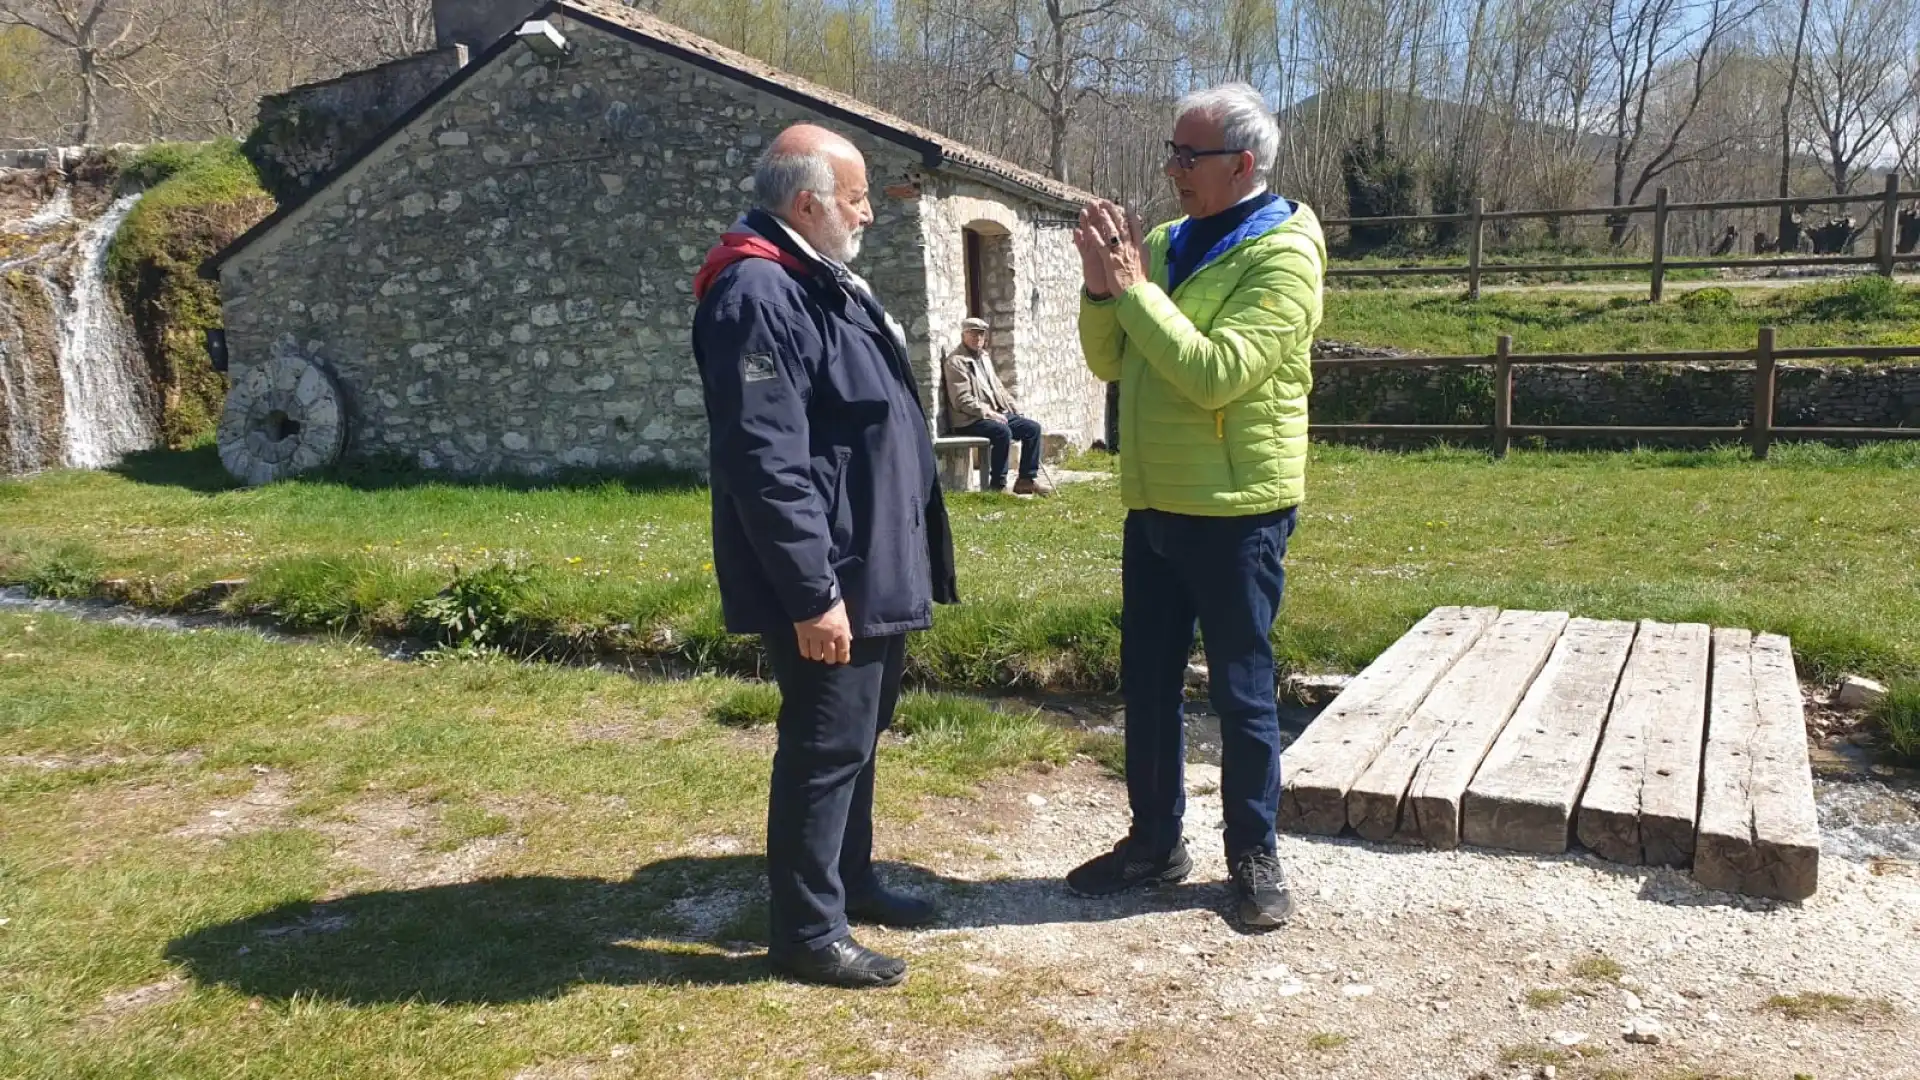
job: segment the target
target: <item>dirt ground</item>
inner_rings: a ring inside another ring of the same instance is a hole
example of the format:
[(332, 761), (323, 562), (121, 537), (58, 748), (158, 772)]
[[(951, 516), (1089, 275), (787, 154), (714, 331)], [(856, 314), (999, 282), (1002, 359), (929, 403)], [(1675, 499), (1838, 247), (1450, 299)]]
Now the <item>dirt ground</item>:
[[(1908, 861), (1825, 859), (1819, 894), (1803, 905), (1753, 901), (1702, 890), (1685, 871), (1618, 867), (1583, 854), (1542, 858), (1468, 850), (1442, 852), (1283, 836), (1280, 851), (1301, 906), (1289, 927), (1256, 937), (1228, 924), (1216, 770), (1190, 767), (1188, 833), (1197, 873), (1184, 886), (1108, 901), (1080, 901), (1057, 884), (1069, 867), (1109, 845), (1125, 826), (1125, 792), (1118, 783), (1086, 765), (998, 784), (981, 800), (942, 804), (911, 832), (911, 855), (937, 876), (977, 886), (932, 883), (950, 910), (946, 927), (915, 934), (869, 935), (912, 956), (955, 951), (982, 981), (1051, 969), (1063, 989), (1026, 1004), (1074, 1032), (1103, 1040), (1175, 1041), (1161, 1074), (1197, 1077), (1782, 1077), (1920, 1077), (1920, 869)], [(1032, 1061), (1040, 1046), (999, 1045), (987, 1034), (954, 1052), (933, 1075), (958, 1080), (1009, 1075)]]

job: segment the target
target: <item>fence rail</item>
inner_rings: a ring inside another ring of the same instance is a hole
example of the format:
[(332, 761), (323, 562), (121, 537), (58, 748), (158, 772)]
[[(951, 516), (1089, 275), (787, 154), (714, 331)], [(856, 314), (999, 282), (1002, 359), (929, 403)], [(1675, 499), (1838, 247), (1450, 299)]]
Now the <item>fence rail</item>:
[[(1654, 203), (1541, 210), (1486, 211), (1484, 199), (1476, 199), (1473, 211), (1458, 213), (1324, 219), (1323, 226), (1348, 228), (1422, 224), (1462, 224), (1467, 226), (1468, 253), (1467, 262), (1419, 266), (1365, 267), (1328, 267), (1328, 277), (1391, 277), (1424, 276), (1466, 278), (1468, 297), (1479, 298), (1482, 279), (1489, 275), (1556, 272), (1647, 272), (1650, 276), (1650, 300), (1662, 301), (1667, 271), (1700, 269), (1871, 266), (1882, 276), (1891, 277), (1897, 265), (1920, 262), (1920, 252), (1899, 253), (1895, 251), (1900, 202), (1920, 199), (1920, 190), (1900, 190), (1898, 173), (1888, 173), (1883, 191), (1877, 193), (1670, 203), (1668, 188), (1658, 188)], [(1821, 205), (1839, 206), (1878, 202), (1874, 255), (1792, 255), (1674, 260), (1667, 258), (1670, 217), (1677, 212), (1767, 209)], [(1485, 260), (1485, 226), (1489, 222), (1597, 217), (1623, 223), (1643, 214), (1654, 218), (1650, 259), (1585, 263), (1494, 263)]]
[[(1506, 454), (1514, 437), (1692, 439), (1748, 442), (1755, 459), (1765, 459), (1774, 438), (1859, 441), (1920, 439), (1920, 427), (1857, 427), (1775, 426), (1778, 361), (1835, 359), (1920, 360), (1920, 347), (1861, 346), (1777, 348), (1774, 327), (1762, 327), (1753, 349), (1677, 351), (1644, 353), (1513, 353), (1511, 335), (1499, 336), (1494, 354), (1333, 358), (1314, 361), (1316, 369), (1492, 367), (1493, 371), (1493, 420), (1491, 424), (1330, 423), (1309, 425), (1313, 435), (1382, 435), (1487, 437), (1496, 458)], [(1513, 421), (1514, 369), (1527, 366), (1582, 364), (1638, 364), (1735, 363), (1751, 361), (1755, 375), (1751, 416), (1745, 426), (1592, 426), (1523, 424)]]

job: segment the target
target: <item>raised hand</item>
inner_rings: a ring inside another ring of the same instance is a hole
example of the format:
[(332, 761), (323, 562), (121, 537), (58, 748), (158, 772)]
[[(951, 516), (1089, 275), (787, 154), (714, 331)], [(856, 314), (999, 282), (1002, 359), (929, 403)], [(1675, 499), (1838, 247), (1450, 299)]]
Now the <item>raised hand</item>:
[(1107, 251), (1106, 238), (1095, 224), (1096, 204), (1087, 206), (1081, 213), (1078, 226), (1074, 232), (1074, 243), (1082, 258), (1084, 284), (1087, 292), (1094, 297), (1112, 296), (1114, 290), (1107, 272)]
[(1106, 239), (1103, 255), (1106, 277), (1114, 294), (1123, 292), (1135, 285), (1147, 280), (1146, 268), (1147, 264), (1137, 216), (1104, 199), (1092, 209), (1092, 223), (1100, 235)]

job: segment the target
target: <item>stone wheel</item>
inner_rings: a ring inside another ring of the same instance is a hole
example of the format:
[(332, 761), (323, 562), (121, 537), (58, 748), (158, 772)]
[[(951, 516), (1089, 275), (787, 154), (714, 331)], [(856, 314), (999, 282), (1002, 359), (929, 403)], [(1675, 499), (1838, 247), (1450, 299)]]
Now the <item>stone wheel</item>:
[(337, 461), (345, 442), (344, 415), (338, 391), (329, 375), (307, 358), (282, 355), (237, 377), (229, 392), (218, 435), (220, 458), (231, 475), (250, 485), (263, 485)]

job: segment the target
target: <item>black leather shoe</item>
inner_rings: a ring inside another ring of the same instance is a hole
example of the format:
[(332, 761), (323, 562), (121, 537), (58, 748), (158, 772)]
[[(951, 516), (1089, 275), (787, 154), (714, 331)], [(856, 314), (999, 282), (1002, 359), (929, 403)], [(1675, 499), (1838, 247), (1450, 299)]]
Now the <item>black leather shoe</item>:
[(864, 989), (894, 986), (902, 982), (906, 975), (906, 962), (874, 952), (849, 937), (819, 949), (770, 954), (770, 961), (775, 971), (798, 981), (848, 989)]
[(926, 926), (936, 921), (939, 915), (938, 909), (932, 902), (905, 894), (889, 890), (882, 886), (876, 886), (857, 895), (848, 895), (845, 907), (846, 916), (852, 922), (885, 926), (895, 928), (913, 928)]

